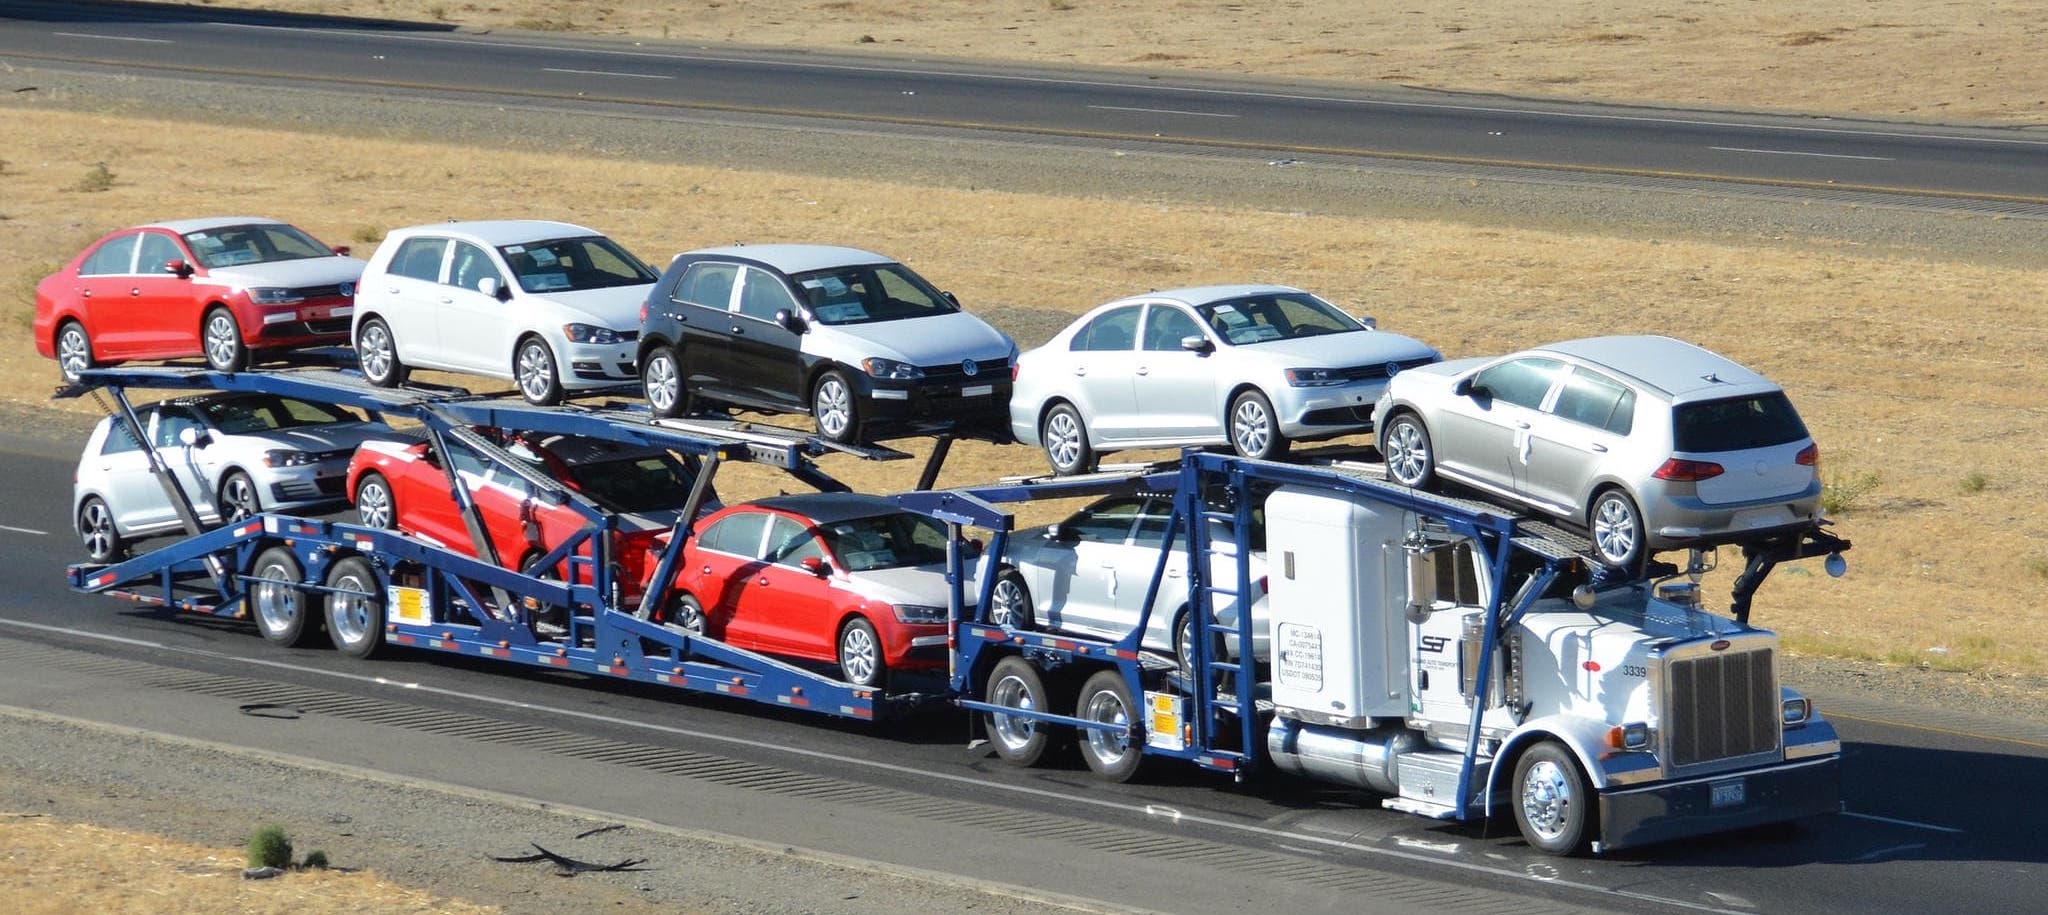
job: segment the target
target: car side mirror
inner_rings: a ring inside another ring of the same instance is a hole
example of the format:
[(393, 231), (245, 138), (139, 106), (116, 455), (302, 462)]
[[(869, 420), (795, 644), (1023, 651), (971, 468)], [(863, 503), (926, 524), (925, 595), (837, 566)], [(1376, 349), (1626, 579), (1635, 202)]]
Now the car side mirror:
[(211, 442), (211, 436), (206, 431), (192, 427), (186, 427), (178, 431), (177, 438), (181, 445), (187, 447), (204, 447)]
[(510, 292), (509, 287), (503, 284), (497, 277), (487, 276), (478, 280), (476, 284), (477, 290), (484, 295), (502, 301), (510, 300)]
[(1207, 337), (1200, 335), (1190, 335), (1180, 339), (1180, 349), (1205, 355), (1213, 350), (1213, 344)]
[(351, 246), (345, 245), (337, 245), (330, 248), (336, 256), (350, 256), (352, 252)]
[(1375, 317), (1367, 315), (1355, 316), (1357, 321), (1363, 326), (1368, 329), (1377, 329), (1377, 321)]
[(1048, 542), (1069, 542), (1079, 539), (1064, 523), (1055, 523), (1047, 527), (1044, 537)]
[(820, 578), (827, 577), (830, 573), (830, 568), (821, 557), (811, 556), (800, 560), (800, 566), (808, 572)]
[(194, 274), (194, 269), (190, 263), (181, 258), (175, 258), (166, 261), (163, 266), (165, 271), (180, 278), (188, 278)]
[(961, 307), (958, 297), (952, 291), (941, 291), (940, 295), (957, 308)]
[(1482, 388), (1475, 388), (1472, 377), (1458, 379), (1452, 388), (1454, 395), (1461, 396), (1477, 397), (1484, 396)]
[(789, 309), (780, 309), (774, 313), (774, 322), (783, 329), (791, 333), (801, 334), (806, 330), (806, 324), (803, 318)]

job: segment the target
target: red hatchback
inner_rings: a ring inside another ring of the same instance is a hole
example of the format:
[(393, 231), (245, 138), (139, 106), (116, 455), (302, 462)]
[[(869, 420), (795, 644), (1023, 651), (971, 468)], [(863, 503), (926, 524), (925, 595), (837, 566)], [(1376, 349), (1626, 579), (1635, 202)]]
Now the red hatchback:
[(702, 520), (677, 563), (677, 592), (668, 609), (668, 621), (741, 648), (807, 660), (837, 663), (845, 682), (881, 688), (892, 670), (944, 669), (947, 635), (946, 528), (935, 520), (905, 512), (887, 498), (851, 493), (822, 493), (776, 497), (728, 507)]
[(288, 224), (249, 216), (171, 221), (126, 229), (102, 238), (36, 286), (33, 331), (38, 352), (57, 361), (66, 381), (74, 381), (82, 369), (130, 360), (183, 358), (202, 354), (216, 371), (241, 371), (254, 351), (347, 343), (356, 284), (366, 264)]
[[(484, 526), (502, 565), (520, 571), (589, 525), (574, 509), (537, 498), (531, 483), (453, 441), (448, 463), (426, 442), (369, 441), (359, 448), (349, 466), (346, 491), (364, 526), (394, 529), (469, 556), (477, 554), (453, 495), (445, 467), (451, 462), (479, 507)], [(615, 515), (617, 529), (611, 550), (623, 599), (637, 601), (677, 515), (685, 505), (695, 474), (694, 468), (668, 451), (571, 436), (514, 436), (504, 439), (504, 450)]]

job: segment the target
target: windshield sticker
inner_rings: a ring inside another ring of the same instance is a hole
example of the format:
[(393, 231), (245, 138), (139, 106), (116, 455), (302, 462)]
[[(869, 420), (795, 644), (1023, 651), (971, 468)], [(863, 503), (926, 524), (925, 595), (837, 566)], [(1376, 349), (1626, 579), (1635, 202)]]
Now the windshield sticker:
[(538, 266), (543, 268), (554, 267), (560, 262), (552, 250), (545, 248), (537, 248), (530, 252), (533, 260)]
[(504, 248), (505, 254), (512, 255), (522, 253), (527, 249), (522, 245), (509, 245)]

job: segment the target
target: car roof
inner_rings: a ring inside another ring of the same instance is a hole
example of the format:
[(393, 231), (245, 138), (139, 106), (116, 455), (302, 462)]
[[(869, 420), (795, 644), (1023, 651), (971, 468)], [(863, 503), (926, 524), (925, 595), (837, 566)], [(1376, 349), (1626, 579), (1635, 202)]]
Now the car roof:
[(546, 451), (570, 466), (661, 455), (666, 455), (665, 449), (646, 445), (631, 444), (573, 435), (558, 434), (554, 435), (527, 435), (521, 437), (530, 445)]
[(389, 235), (443, 235), (461, 237), (495, 247), (500, 246), (560, 238), (598, 236), (604, 234), (593, 229), (569, 223), (545, 220), (479, 220), (424, 224), (395, 230)]
[(745, 505), (770, 508), (803, 516), (821, 524), (852, 519), (899, 513), (905, 511), (893, 499), (869, 494), (832, 492), (786, 495), (755, 500)]
[(1266, 295), (1288, 293), (1301, 294), (1303, 290), (1288, 286), (1268, 284), (1222, 284), (1154, 291), (1126, 297), (1107, 304), (1113, 305), (1142, 300), (1168, 300), (1191, 306), (1198, 306), (1218, 301), (1256, 295)]
[(233, 226), (260, 224), (285, 224), (278, 220), (265, 217), (243, 216), (229, 216), (225, 217), (205, 217), (163, 221), (146, 224), (137, 228), (162, 228), (178, 234), (209, 230)]
[(735, 245), (701, 249), (679, 253), (677, 257), (706, 256), (747, 259), (762, 263), (786, 274), (793, 274), (856, 265), (896, 263), (894, 259), (874, 252), (845, 246), (806, 244), (764, 244), (760, 245)]
[(1777, 390), (1779, 386), (1755, 372), (1727, 358), (1690, 343), (1663, 336), (1651, 335), (1627, 335), (1589, 338), (1551, 343), (1529, 351), (1559, 354), (1613, 370), (1679, 399), (1695, 399)]

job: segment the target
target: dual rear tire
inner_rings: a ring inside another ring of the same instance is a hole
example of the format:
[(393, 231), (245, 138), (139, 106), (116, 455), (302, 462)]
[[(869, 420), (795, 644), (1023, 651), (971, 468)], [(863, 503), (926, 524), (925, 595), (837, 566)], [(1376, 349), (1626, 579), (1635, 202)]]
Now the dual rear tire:
[[(1101, 668), (1086, 679), (1072, 703), (1074, 716), (1111, 726), (1107, 729), (1087, 728), (1077, 736), (1058, 726), (1017, 715), (985, 711), (984, 727), (999, 757), (1017, 766), (1037, 766), (1069, 739), (1075, 740), (1084, 762), (1102, 779), (1120, 784), (1136, 776), (1142, 762), (1142, 731), (1138, 724), (1138, 706), (1120, 671)], [(1003, 657), (990, 671), (983, 694), (989, 703), (1023, 711), (1062, 712), (1066, 697), (1054, 692), (1041, 671), (1019, 656)]]

